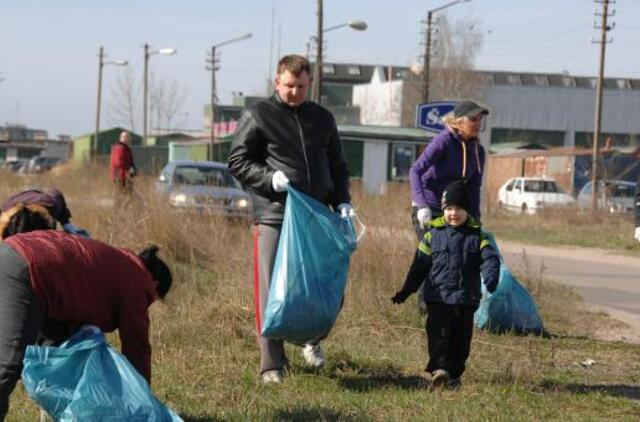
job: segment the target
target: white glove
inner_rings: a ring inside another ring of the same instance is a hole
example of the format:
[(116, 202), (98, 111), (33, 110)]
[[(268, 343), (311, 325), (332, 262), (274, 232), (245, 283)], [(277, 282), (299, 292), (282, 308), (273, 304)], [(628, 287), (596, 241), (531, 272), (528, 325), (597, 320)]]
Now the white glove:
[(426, 207), (418, 209), (416, 217), (421, 227), (427, 226), (425, 225), (432, 220), (432, 215), (431, 211), (429, 207)]
[(337, 206), (337, 210), (340, 214), (341, 218), (353, 217), (355, 216), (355, 212), (353, 208), (350, 204), (347, 203), (343, 203)]
[(289, 185), (289, 180), (282, 171), (278, 170), (273, 174), (271, 182), (272, 187), (275, 192), (286, 192)]
[(636, 241), (640, 242), (640, 227), (636, 227), (635, 230), (634, 237)]

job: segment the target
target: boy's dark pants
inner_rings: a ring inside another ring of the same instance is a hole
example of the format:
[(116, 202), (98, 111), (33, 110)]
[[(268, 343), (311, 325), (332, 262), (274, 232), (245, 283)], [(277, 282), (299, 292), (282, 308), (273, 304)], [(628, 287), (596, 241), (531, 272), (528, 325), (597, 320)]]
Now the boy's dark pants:
[(465, 370), (465, 363), (469, 355), (473, 329), (473, 318), (476, 307), (461, 305), (450, 305), (439, 303), (428, 303), (427, 308), (428, 317), (426, 323), (428, 342), (429, 361), (426, 370), (431, 373), (437, 369), (444, 369), (448, 371), (452, 379), (459, 378)]

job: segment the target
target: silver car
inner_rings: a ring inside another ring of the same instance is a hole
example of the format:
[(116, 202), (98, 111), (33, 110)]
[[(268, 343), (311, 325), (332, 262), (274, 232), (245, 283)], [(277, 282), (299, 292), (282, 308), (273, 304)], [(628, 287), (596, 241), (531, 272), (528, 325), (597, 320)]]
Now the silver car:
[[(598, 209), (607, 210), (612, 213), (627, 212), (634, 212), (635, 183), (622, 180), (598, 180)], [(583, 187), (578, 195), (578, 203), (581, 209), (590, 209), (592, 206), (592, 182), (588, 181)]]
[(176, 208), (201, 212), (210, 212), (229, 216), (250, 217), (252, 209), (250, 195), (243, 190), (241, 184), (230, 174), (225, 163), (205, 161), (177, 160), (168, 163), (163, 169), (156, 182), (156, 191), (168, 197), (170, 205)]

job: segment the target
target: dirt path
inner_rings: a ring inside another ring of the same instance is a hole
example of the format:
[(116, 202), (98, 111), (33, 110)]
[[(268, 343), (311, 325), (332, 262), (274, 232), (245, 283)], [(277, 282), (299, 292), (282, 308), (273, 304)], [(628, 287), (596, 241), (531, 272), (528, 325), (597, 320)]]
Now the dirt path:
[(640, 258), (630, 257), (613, 251), (600, 249), (555, 246), (555, 247), (532, 245), (498, 239), (498, 245), (508, 266), (516, 271), (523, 266), (523, 253), (526, 254), (532, 269), (538, 269), (543, 266), (543, 273), (546, 278), (574, 287), (583, 297), (588, 307), (595, 310), (600, 310), (627, 324), (629, 328), (600, 333), (599, 337), (609, 340), (619, 340), (640, 343)]

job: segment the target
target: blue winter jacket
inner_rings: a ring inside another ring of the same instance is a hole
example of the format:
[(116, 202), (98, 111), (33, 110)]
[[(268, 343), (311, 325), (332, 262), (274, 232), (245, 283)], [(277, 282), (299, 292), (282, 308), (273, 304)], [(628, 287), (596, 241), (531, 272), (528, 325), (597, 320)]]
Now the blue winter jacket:
[(431, 226), (420, 243), (402, 290), (406, 297), (416, 291), (424, 281), (424, 295), (425, 303), (442, 303), (452, 305), (466, 305), (478, 307), (481, 296), (481, 274), (488, 291), (493, 293), (498, 285), (500, 266), (499, 256), (481, 230), (479, 223), (470, 216), (463, 226), (455, 227), (446, 225), (443, 216), (432, 221)]
[(465, 142), (457, 135), (446, 128), (432, 140), (410, 169), (410, 177), (412, 201), (420, 208), (428, 206), (435, 209), (440, 210), (442, 193), (449, 183), (462, 178), (466, 180), (470, 196), (470, 214), (476, 218), (480, 219), (480, 190), (485, 161), (485, 152), (478, 139)]

